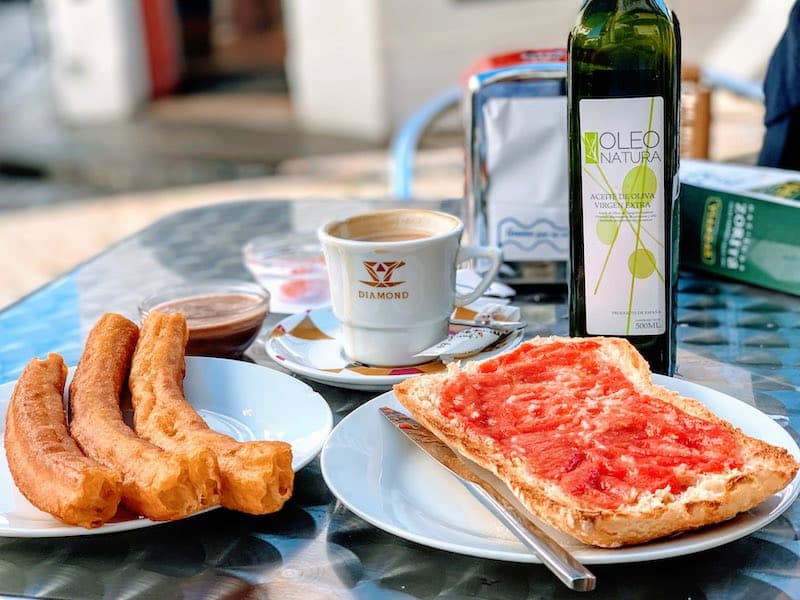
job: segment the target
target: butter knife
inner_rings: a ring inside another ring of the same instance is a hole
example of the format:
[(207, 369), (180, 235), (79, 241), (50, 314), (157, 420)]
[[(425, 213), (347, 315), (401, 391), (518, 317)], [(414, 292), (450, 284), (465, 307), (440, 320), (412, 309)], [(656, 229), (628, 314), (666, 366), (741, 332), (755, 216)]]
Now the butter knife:
[(492, 473), (456, 453), (413, 418), (385, 406), (379, 409), (387, 420), (421, 449), (449, 470), (470, 493), (479, 501), (519, 539), (542, 560), (543, 564), (548, 568), (569, 588), (578, 591), (592, 591), (596, 585), (596, 577), (551, 537), (525, 515), (504, 483)]

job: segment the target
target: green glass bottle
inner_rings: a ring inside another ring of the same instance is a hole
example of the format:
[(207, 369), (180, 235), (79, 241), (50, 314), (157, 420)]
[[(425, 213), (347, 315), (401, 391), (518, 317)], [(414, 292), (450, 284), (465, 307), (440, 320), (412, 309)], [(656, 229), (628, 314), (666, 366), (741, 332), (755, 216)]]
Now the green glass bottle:
[(568, 40), (568, 98), (571, 238), (569, 295), (570, 335), (577, 336), (595, 335), (624, 337), (634, 344), (647, 360), (653, 372), (672, 375), (675, 361), (675, 310), (677, 266), (680, 64), (680, 38), (678, 21), (663, 0), (585, 0)]

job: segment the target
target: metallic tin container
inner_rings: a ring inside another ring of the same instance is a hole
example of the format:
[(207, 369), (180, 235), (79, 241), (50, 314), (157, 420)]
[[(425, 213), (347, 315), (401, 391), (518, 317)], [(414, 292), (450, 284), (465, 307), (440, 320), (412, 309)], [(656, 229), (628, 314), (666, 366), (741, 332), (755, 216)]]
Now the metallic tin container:
[(466, 120), (466, 235), (475, 243), (497, 245), (503, 249), (506, 261), (501, 276), (510, 283), (566, 284), (569, 244), (566, 127), (566, 54), (562, 49), (513, 53), (478, 63), (468, 80), (465, 106)]

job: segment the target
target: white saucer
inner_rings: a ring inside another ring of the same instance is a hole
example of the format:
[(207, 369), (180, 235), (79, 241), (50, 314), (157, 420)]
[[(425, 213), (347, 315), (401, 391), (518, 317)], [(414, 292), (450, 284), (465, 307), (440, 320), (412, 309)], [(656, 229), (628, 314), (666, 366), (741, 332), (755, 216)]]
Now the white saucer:
[[(418, 365), (401, 367), (373, 367), (352, 363), (345, 355), (339, 339), (340, 325), (329, 306), (300, 313), (287, 317), (277, 324), (270, 333), (265, 343), (267, 354), (282, 366), (309, 379), (334, 386), (367, 391), (385, 390), (411, 376), (445, 370), (445, 364), (438, 359)], [(468, 360), (482, 360), (515, 347), (522, 341), (524, 332), (520, 329), (508, 333), (483, 351), (470, 356)]]

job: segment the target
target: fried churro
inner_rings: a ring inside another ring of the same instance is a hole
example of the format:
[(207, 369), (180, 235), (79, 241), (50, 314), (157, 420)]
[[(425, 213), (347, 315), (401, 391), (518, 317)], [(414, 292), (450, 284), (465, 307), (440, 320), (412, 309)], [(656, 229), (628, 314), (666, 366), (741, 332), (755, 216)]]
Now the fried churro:
[(186, 320), (181, 313), (166, 314), (154, 310), (145, 319), (133, 359), (129, 383), (134, 411), (134, 428), (139, 435), (165, 449), (176, 452), (191, 452), (198, 448), (210, 448), (216, 456), (221, 476), (221, 504), (228, 508), (253, 514), (264, 514), (279, 510), (292, 493), (293, 479), (291, 446), (287, 442), (273, 441), (257, 441), (241, 442), (211, 429), (184, 397), (183, 382), (185, 371), (184, 353), (188, 335)]
[(108, 313), (99, 320), (90, 333), (70, 387), (71, 434), (82, 450), (97, 461), (122, 473), (122, 503), (129, 509), (154, 520), (169, 520), (183, 517), (218, 503), (219, 474), (213, 454), (196, 445), (187, 452), (173, 453), (162, 449), (138, 437), (124, 421), (120, 405), (121, 394), (126, 382), (139, 331), (137, 325), (120, 315)]
[(15, 483), (24, 496), (35, 506), (68, 524), (91, 528), (100, 526), (116, 514), (121, 494), (121, 477), (119, 473), (102, 465), (83, 454), (68, 432), (64, 407), (63, 393), (68, 372), (61, 355), (51, 354), (44, 360), (33, 359), (27, 364), (14, 389), (7, 411), (4, 442), (8, 465)]

